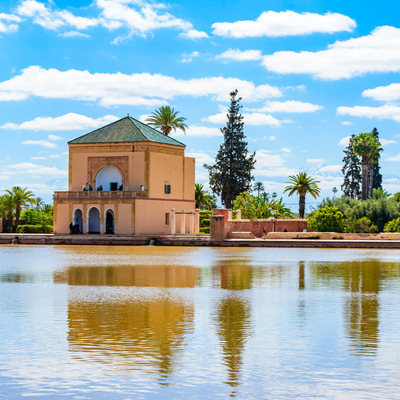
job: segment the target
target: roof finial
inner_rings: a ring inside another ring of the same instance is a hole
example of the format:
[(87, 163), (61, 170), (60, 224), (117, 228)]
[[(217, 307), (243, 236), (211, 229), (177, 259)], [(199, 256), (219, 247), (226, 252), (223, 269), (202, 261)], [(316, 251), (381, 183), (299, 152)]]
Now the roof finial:
[(129, 116), (129, 113), (127, 113), (127, 116)]

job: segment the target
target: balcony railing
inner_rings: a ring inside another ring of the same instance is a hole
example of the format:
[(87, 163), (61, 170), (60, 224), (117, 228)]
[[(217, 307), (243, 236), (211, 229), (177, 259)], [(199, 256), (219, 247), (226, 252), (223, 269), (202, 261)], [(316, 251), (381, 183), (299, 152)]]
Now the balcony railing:
[(59, 191), (54, 193), (54, 198), (104, 198), (113, 197), (111, 198), (119, 197), (123, 198), (140, 197), (148, 197), (148, 191)]

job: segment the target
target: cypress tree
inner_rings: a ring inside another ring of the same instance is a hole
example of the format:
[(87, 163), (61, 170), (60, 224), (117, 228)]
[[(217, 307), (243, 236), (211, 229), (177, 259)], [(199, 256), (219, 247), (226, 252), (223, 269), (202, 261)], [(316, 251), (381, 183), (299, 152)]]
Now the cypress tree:
[(240, 102), (241, 98), (236, 99), (238, 91), (236, 90), (230, 93), (231, 101), (230, 107), (227, 116), (228, 120), (226, 126), (221, 129), (224, 139), (217, 154), (214, 165), (208, 165), (204, 164), (204, 168), (208, 170), (210, 179), (210, 187), (213, 193), (220, 196), (222, 204), (227, 208), (232, 208), (232, 203), (236, 196), (243, 192), (251, 191), (254, 178), (251, 173), (254, 168), (255, 160), (255, 153), (249, 154), (243, 128), (243, 117), (239, 112), (241, 107)]
[(361, 166), (359, 158), (354, 154), (353, 149), (353, 139), (356, 135), (352, 135), (349, 141), (349, 144), (344, 151), (345, 155), (342, 160), (343, 164), (342, 172), (344, 175), (344, 182), (341, 186), (342, 191), (346, 196), (357, 199), (361, 193), (360, 186), (362, 180), (361, 173)]
[[(373, 164), (373, 189), (378, 189), (378, 188), (382, 189), (382, 175), (380, 174), (380, 170), (379, 161)], [(372, 133), (377, 140), (379, 141), (379, 133), (375, 127), (372, 131)]]

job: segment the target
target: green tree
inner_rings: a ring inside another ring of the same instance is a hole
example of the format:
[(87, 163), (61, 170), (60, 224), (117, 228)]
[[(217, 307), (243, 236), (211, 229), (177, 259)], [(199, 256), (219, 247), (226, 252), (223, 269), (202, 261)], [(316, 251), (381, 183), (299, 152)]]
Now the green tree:
[(289, 182), (285, 182), (289, 184), (285, 189), (283, 193), (288, 192), (290, 197), (294, 194), (299, 195), (299, 217), (304, 219), (305, 207), (305, 199), (307, 192), (314, 198), (320, 195), (320, 190), (317, 184), (320, 182), (307, 175), (304, 171), (295, 175), (289, 176)]
[(260, 192), (265, 190), (265, 188), (262, 182), (256, 182), (253, 187), (253, 191), (257, 191), (257, 195), (260, 196)]
[(208, 169), (210, 180), (210, 186), (213, 193), (220, 196), (222, 204), (227, 208), (232, 208), (232, 202), (240, 193), (250, 191), (252, 186), (252, 182), (254, 178), (251, 173), (254, 168), (255, 160), (255, 153), (249, 154), (243, 130), (243, 117), (239, 112), (241, 107), (240, 102), (241, 98), (235, 99), (239, 91), (236, 90), (230, 93), (231, 101), (230, 107), (227, 116), (228, 120), (226, 126), (220, 130), (225, 138), (217, 154), (214, 166), (204, 164), (204, 168)]
[(7, 193), (2, 196), (1, 197), (1, 201), (2, 207), (7, 217), (7, 221), (4, 227), (3, 231), (5, 231), (13, 225), (13, 217), (15, 209), (15, 203), (14, 198), (11, 194)]
[(351, 221), (349, 225), (347, 226), (346, 231), (350, 233), (371, 233), (378, 232), (378, 227), (372, 223), (368, 217), (362, 217), (362, 218), (355, 220)]
[[(373, 189), (382, 189), (382, 175), (380, 174), (380, 170), (379, 161), (373, 165)], [(372, 131), (372, 133), (377, 140), (379, 141), (379, 133), (376, 127)]]
[(379, 153), (381, 150), (380, 146), (380, 142), (376, 139), (372, 133), (361, 133), (353, 138), (353, 150), (355, 154), (361, 156), (362, 183), (361, 200), (367, 200), (369, 191), (368, 190), (369, 184), (368, 180), (369, 174), (369, 163), (377, 157), (379, 158)]
[(384, 150), (381, 146), (380, 148), (380, 142), (376, 141), (374, 146), (371, 149), (371, 151), (369, 157), (369, 197), (373, 197), (374, 181), (374, 166), (378, 164), (380, 156), (380, 152)]
[(345, 223), (343, 214), (335, 207), (326, 206), (316, 211), (309, 219), (307, 223), (310, 228), (318, 232), (336, 232), (340, 233), (344, 232), (345, 227)]
[(261, 195), (264, 201), (267, 202), (269, 201), (269, 193), (265, 192), (263, 192), (262, 195)]
[(336, 187), (334, 187), (332, 188), (333, 196), (334, 198), (335, 196), (335, 195), (337, 192), (338, 191)]
[(149, 125), (160, 129), (166, 136), (173, 130), (179, 129), (186, 133), (186, 128), (189, 127), (185, 124), (186, 118), (176, 116), (180, 113), (169, 106), (162, 106), (156, 110), (148, 116), (145, 122)]
[(7, 209), (6, 205), (4, 201), (4, 196), (1, 196), (0, 199), (0, 217), (2, 220), (1, 232), (6, 232), (7, 224)]
[(15, 210), (16, 221), (15, 225), (18, 226), (20, 217), (21, 211), (29, 205), (34, 197), (34, 194), (30, 191), (26, 189), (28, 188), (23, 189), (19, 187), (13, 187), (11, 191), (10, 190), (6, 190), (7, 193), (13, 197)]
[(271, 200), (270, 204), (271, 208), (271, 212), (272, 216), (278, 219), (292, 219), (294, 218), (294, 214), (290, 209), (290, 208), (285, 205), (282, 198), (280, 198), (279, 201), (274, 200), (276, 199)]
[(344, 151), (345, 155), (342, 160), (343, 164), (342, 172), (344, 175), (344, 183), (340, 186), (343, 192), (346, 196), (357, 199), (361, 193), (360, 189), (360, 185), (362, 180), (361, 173), (361, 168), (360, 161), (358, 157), (353, 150), (353, 140), (355, 136), (353, 134), (349, 141), (349, 144)]
[(206, 190), (204, 189), (204, 185), (202, 184), (195, 184), (195, 194), (196, 208), (198, 208), (204, 210), (204, 209), (211, 210), (212, 208), (216, 208), (216, 201), (214, 197)]

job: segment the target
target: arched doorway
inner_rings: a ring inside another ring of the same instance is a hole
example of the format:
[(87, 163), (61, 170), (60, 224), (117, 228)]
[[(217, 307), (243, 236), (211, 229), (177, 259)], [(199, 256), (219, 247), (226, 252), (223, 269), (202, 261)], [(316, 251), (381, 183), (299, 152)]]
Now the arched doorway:
[(101, 186), (103, 191), (117, 191), (122, 183), (122, 178), (120, 172), (116, 168), (109, 166), (103, 168), (97, 173), (96, 180), (96, 189)]
[(82, 233), (83, 231), (83, 215), (81, 210), (79, 209), (75, 209), (74, 212), (74, 216), (73, 221), (75, 226), (78, 226), (78, 233)]
[(99, 234), (100, 232), (100, 214), (99, 210), (95, 207), (93, 207), (89, 210), (88, 217), (88, 233), (95, 234)]
[(106, 234), (114, 234), (115, 225), (114, 218), (114, 211), (110, 209), (109, 208), (106, 212), (105, 219), (105, 230)]

